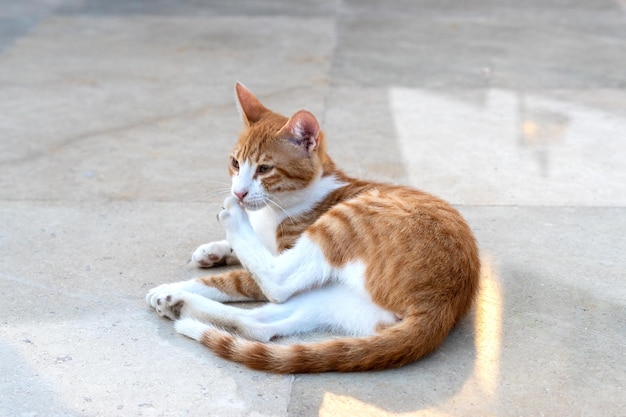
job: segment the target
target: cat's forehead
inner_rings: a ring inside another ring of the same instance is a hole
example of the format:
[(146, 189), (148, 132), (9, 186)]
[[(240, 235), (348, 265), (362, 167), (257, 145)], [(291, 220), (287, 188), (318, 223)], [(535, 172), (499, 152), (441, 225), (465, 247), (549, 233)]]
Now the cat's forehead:
[(261, 137), (258, 135), (247, 133), (243, 133), (232, 152), (238, 159), (242, 159), (257, 160), (268, 154), (272, 153), (274, 146), (275, 139), (268, 135)]
[(285, 150), (281, 140), (270, 137), (263, 140), (252, 140), (248, 139), (240, 140), (233, 150), (232, 155), (241, 162), (246, 161), (254, 163), (263, 163), (273, 161), (284, 157)]
[(259, 148), (244, 149), (236, 147), (233, 151), (232, 154), (236, 159), (242, 162), (247, 161), (253, 163), (258, 163), (271, 161), (275, 158), (275, 154), (270, 151), (264, 151), (263, 149)]
[(252, 126), (248, 127), (242, 132), (236, 145), (233, 150), (232, 154), (238, 159), (243, 160), (258, 161), (272, 159), (278, 155), (283, 149), (282, 140), (277, 138), (277, 134), (287, 119), (281, 116), (268, 120), (264, 120)]

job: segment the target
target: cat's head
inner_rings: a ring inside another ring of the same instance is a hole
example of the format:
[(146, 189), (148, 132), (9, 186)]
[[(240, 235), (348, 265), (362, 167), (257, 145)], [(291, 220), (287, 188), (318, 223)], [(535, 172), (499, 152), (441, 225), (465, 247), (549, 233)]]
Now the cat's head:
[(265, 107), (253, 94), (238, 82), (236, 92), (244, 122), (244, 128), (230, 156), (229, 169), (232, 180), (231, 192), (248, 210), (255, 210), (271, 203), (282, 206), (290, 205), (294, 193), (304, 189), (322, 174), (322, 163), (325, 158), (325, 146), (323, 134), (315, 117), (307, 111), (301, 110), (288, 118), (273, 112)]

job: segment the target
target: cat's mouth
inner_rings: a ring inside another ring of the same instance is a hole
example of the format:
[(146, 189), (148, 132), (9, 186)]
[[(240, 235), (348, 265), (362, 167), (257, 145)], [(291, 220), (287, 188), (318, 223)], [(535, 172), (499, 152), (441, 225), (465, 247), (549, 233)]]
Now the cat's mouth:
[(266, 206), (266, 205), (265, 201), (254, 200), (252, 201), (242, 201), (241, 203), (246, 210), (253, 211), (258, 210)]

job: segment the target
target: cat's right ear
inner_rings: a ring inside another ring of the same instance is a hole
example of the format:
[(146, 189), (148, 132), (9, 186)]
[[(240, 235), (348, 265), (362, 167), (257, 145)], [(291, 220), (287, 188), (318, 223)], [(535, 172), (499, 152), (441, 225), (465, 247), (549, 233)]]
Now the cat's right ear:
[(291, 143), (301, 148), (309, 155), (319, 146), (320, 136), (320, 129), (318, 121), (313, 114), (305, 110), (300, 110), (292, 116), (277, 134), (278, 137), (282, 137), (286, 139)]
[(264, 114), (269, 111), (244, 85), (238, 82), (235, 87), (236, 93), (245, 126), (249, 126), (259, 121)]

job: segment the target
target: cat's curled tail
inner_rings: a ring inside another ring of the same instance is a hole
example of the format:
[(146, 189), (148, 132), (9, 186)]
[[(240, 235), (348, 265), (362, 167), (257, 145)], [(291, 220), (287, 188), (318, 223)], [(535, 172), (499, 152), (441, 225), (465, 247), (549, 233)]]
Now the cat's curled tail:
[(399, 367), (412, 362), (433, 351), (444, 339), (454, 324), (455, 318), (433, 317), (428, 313), (408, 315), (397, 323), (380, 331), (374, 335), (363, 337), (347, 338), (300, 344), (290, 344), (264, 343), (250, 340), (220, 329), (192, 318), (184, 318), (176, 322), (176, 331), (197, 340), (214, 351), (219, 357), (242, 363), (250, 368), (278, 373), (312, 373), (338, 371), (343, 372), (377, 370)]

